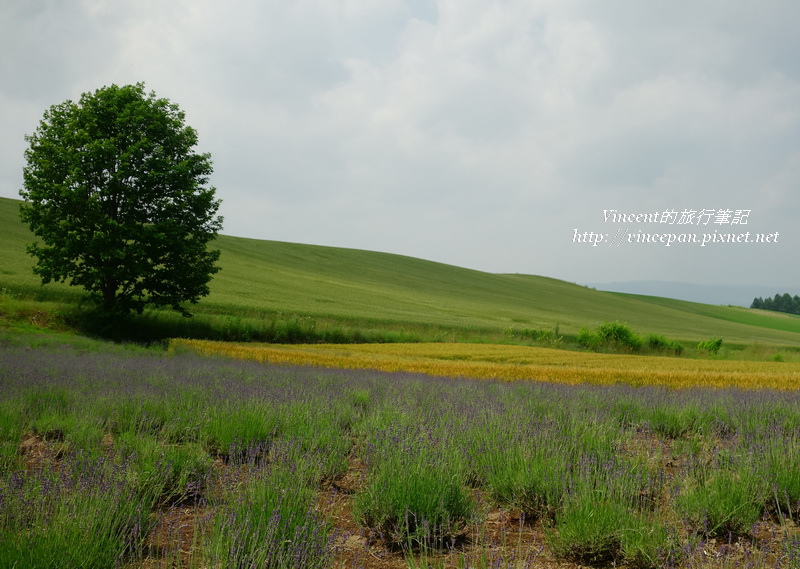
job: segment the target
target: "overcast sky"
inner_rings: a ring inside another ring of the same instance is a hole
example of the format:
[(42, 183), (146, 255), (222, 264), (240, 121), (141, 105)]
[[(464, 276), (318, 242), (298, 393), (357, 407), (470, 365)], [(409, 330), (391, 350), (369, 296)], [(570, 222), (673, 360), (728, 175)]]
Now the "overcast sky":
[[(689, 1), (595, 0), (341, 0), (278, 1), (160, 0), (4, 0), (0, 10), (0, 196), (19, 198), (26, 141), (47, 107), (106, 85), (144, 82), (147, 89), (178, 104), (200, 136), (200, 150), (211, 153), (225, 234), (399, 253), (487, 271), (538, 274), (580, 283), (634, 280), (669, 280), (711, 284), (757, 284), (781, 287), (800, 282), (800, 33), (800, 4), (794, 0), (693, 0)], [(630, 243), (643, 233), (711, 235), (723, 233), (778, 234), (774, 243)], [(674, 223), (605, 223), (603, 209), (635, 214), (676, 211)], [(682, 212), (707, 210), (700, 223), (678, 224)], [(607, 243), (575, 242), (587, 232), (609, 236)]]

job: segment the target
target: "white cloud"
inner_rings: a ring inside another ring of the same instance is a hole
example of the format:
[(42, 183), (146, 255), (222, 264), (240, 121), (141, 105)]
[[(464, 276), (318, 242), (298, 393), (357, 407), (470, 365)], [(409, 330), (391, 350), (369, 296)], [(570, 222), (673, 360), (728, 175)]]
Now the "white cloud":
[[(596, 222), (605, 206), (647, 211), (711, 203), (711, 207), (751, 207), (765, 229), (785, 227), (788, 243), (800, 244), (788, 228), (794, 223), (799, 150), (800, 41), (792, 24), (800, 19), (800, 4), (777, 0), (756, 4), (713, 0), (651, 4), (632, 0), (592, 1), (372, 0), (269, 2), (242, 0), (228, 4), (206, 1), (85, 2), (68, 4), (13, 2), (0, 8), (0, 101), (3, 105), (3, 147), (18, 149), (0, 158), (0, 194), (14, 196), (21, 182), (21, 136), (33, 129), (46, 106), (106, 84), (139, 81), (181, 105), (215, 163), (214, 182), (222, 199), (227, 233), (400, 252), (489, 270), (542, 273), (582, 281), (701, 277), (694, 263), (715, 263), (705, 252), (588, 250), (569, 243), (573, 227)], [(797, 280), (800, 269), (781, 265), (744, 275), (730, 267), (725, 255), (707, 280)], [(771, 257), (742, 250), (731, 251), (759, 264)]]

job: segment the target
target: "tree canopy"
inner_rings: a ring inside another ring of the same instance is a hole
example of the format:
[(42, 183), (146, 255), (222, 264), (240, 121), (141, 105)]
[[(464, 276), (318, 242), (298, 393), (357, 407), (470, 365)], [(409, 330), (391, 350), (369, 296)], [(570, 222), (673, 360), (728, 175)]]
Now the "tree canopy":
[(756, 308), (794, 314), (800, 314), (800, 298), (796, 295), (792, 296), (787, 292), (782, 294), (777, 294), (772, 298), (768, 297), (764, 298), (758, 297), (753, 300), (750, 308)]
[(38, 259), (33, 269), (45, 283), (62, 281), (86, 288), (91, 298), (107, 312), (119, 314), (142, 311), (146, 306), (167, 306), (188, 315), (184, 303), (195, 303), (209, 292), (208, 283), (218, 268), (219, 251), (206, 249), (221, 228), (222, 218), (216, 215), (220, 204), (208, 179), (213, 170), (209, 154), (196, 153), (197, 132), (185, 124), (185, 115), (177, 105), (146, 91), (143, 83), (118, 87), (114, 85), (83, 94), (77, 104), (71, 100), (49, 107), (34, 133), (26, 137), (23, 200), (20, 215), (40, 241), (28, 246), (28, 252)]

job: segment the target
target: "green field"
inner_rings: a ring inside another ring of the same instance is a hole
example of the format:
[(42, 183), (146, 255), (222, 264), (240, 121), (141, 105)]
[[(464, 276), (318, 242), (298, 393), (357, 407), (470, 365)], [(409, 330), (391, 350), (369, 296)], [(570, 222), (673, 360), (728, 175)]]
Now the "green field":
[[(493, 341), (510, 329), (556, 329), (565, 336), (610, 321), (623, 321), (639, 334), (656, 333), (687, 342), (696, 342), (713, 336), (724, 337), (726, 344), (800, 346), (800, 317), (727, 306), (714, 306), (662, 298), (604, 292), (546, 277), (517, 274), (493, 274), (404, 256), (360, 250), (220, 236), (214, 245), (221, 250), (221, 270), (211, 283), (211, 294), (192, 309), (198, 320), (218, 318), (253, 323), (276, 319), (310, 321), (318, 327), (341, 327), (348, 330), (387, 331), (416, 334), (423, 340), (464, 340)], [(57, 283), (42, 287), (31, 271), (32, 261), (24, 247), (33, 237), (18, 218), (19, 201), (0, 197), (0, 287), (19, 297), (70, 303), (81, 297), (79, 290)]]

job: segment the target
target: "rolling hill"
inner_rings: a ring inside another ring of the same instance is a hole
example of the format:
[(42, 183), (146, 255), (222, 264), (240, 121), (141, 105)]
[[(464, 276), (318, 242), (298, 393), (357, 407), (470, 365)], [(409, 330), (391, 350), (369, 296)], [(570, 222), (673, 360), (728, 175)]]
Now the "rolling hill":
[[(221, 236), (213, 244), (221, 250), (221, 270), (211, 283), (211, 294), (193, 309), (197, 313), (229, 314), (241, 317), (261, 318), (278, 313), (347, 322), (371, 323), (397, 328), (412, 325), (501, 330), (511, 327), (551, 329), (557, 325), (562, 333), (576, 333), (579, 329), (614, 320), (626, 322), (638, 333), (660, 333), (676, 339), (697, 340), (719, 335), (728, 341), (800, 346), (800, 317), (736, 307), (722, 307), (663, 298), (600, 291), (546, 277), (517, 274), (494, 274), (398, 255), (360, 250)], [(51, 299), (78, 299), (80, 291), (59, 283), (41, 287), (30, 269), (33, 261), (25, 252), (25, 245), (33, 237), (18, 218), (19, 201), (0, 197), (0, 288)]]

